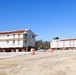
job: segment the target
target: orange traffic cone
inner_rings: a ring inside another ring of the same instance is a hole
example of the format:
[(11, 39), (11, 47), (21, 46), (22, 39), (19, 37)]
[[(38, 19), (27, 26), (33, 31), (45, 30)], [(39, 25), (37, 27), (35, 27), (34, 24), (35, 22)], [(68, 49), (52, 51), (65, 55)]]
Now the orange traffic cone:
[(53, 49), (51, 47), (50, 52), (53, 53)]
[(33, 47), (31, 50), (31, 54), (34, 55), (35, 55), (35, 49)]

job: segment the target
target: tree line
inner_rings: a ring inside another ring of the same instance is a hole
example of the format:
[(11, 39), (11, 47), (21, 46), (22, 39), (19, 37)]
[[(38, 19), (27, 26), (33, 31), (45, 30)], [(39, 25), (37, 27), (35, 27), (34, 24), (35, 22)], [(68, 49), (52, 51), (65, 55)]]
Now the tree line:
[[(49, 49), (50, 47), (50, 41), (46, 41), (38, 40), (37, 42), (36, 40), (35, 47), (37, 51), (38, 48), (43, 49)], [(61, 38), (58, 37), (54, 37), (53, 40), (57, 40)]]
[(37, 41), (36, 41), (35, 45), (36, 49), (40, 48), (41, 49), (49, 49), (50, 47), (50, 42), (49, 41), (45, 41), (39, 40)]

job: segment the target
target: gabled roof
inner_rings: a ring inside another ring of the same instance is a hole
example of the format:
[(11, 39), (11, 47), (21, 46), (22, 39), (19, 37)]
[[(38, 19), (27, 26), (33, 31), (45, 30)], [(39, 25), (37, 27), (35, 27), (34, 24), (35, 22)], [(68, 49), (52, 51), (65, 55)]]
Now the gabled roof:
[(0, 35), (5, 34), (12, 34), (19, 33), (23, 33), (27, 30), (15, 30), (17, 31), (12, 31), (4, 32), (0, 32)]

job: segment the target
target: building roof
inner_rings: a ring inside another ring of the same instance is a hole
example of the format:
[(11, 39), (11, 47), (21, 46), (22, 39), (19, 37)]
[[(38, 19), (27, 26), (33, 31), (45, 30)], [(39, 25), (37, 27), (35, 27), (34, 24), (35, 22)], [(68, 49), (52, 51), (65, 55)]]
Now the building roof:
[(12, 34), (19, 33), (23, 33), (27, 30), (15, 30), (17, 31), (12, 31), (4, 32), (0, 32), (0, 35), (5, 34)]
[(76, 40), (76, 38), (68, 38), (70, 39), (65, 39), (59, 41), (71, 41)]

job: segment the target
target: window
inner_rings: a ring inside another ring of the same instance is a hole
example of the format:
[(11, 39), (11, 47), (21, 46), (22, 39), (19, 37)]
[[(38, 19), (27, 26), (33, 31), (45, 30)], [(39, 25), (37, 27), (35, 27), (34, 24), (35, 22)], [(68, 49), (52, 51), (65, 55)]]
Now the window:
[(20, 44), (20, 40), (18, 40), (18, 46)]
[(14, 39), (15, 38), (15, 34), (13, 34)]
[(57, 47), (59, 46), (58, 44)]
[(71, 44), (70, 45), (71, 47)]
[(62, 46), (65, 47), (65, 45)]
[(27, 34), (25, 34), (25, 37), (27, 37)]
[(59, 43), (57, 40), (57, 45)]
[(9, 37), (9, 35), (6, 36)]
[(9, 41), (7, 39), (7, 43), (9, 43)]
[(73, 42), (74, 44), (74, 41)]
[(75, 46), (74, 41), (73, 42), (73, 46)]
[(18, 34), (18, 38), (20, 38), (20, 34)]
[(13, 44), (15, 44), (15, 40), (13, 40)]
[(33, 38), (36, 36), (32, 35), (32, 39)]
[(63, 48), (65, 45), (65, 41), (63, 41)]
[(27, 43), (27, 40), (25, 40), (25, 43)]

